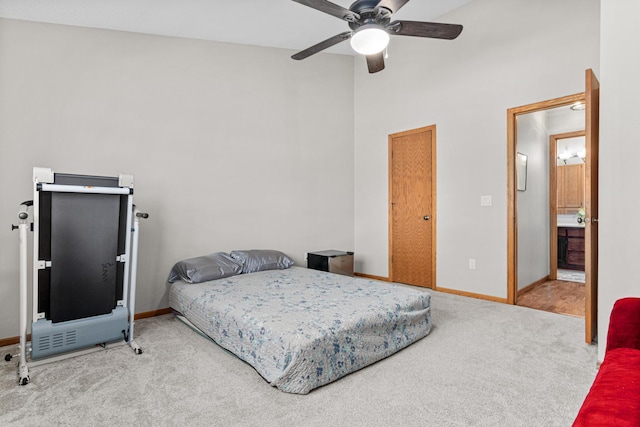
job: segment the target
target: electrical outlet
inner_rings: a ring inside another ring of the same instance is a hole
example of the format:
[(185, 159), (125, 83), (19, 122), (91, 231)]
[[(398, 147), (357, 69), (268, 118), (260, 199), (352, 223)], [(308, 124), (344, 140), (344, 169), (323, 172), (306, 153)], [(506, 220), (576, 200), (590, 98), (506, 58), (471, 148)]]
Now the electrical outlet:
[(474, 259), (469, 259), (469, 269), (470, 269), (474, 270), (476, 267), (476, 260)]

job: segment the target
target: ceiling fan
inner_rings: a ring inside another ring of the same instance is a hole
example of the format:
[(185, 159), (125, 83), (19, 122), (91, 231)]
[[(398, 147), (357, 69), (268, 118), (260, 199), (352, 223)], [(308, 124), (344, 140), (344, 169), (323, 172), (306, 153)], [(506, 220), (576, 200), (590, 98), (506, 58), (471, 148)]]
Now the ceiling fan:
[(292, 0), (299, 3), (334, 16), (347, 22), (351, 30), (343, 32), (291, 56), (296, 60), (301, 60), (350, 38), (353, 49), (357, 52), (366, 56), (369, 73), (377, 73), (385, 68), (383, 52), (389, 41), (389, 35), (396, 35), (446, 39), (451, 40), (456, 38), (463, 29), (463, 25), (401, 20), (391, 21), (392, 16), (410, 0), (356, 0), (348, 9), (325, 0)]

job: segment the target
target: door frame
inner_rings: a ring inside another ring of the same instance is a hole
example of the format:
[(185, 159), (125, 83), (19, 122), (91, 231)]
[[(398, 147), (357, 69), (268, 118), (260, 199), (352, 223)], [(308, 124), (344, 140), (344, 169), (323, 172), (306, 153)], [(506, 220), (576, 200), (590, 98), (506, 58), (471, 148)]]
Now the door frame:
[(550, 218), (550, 252), (550, 267), (549, 280), (557, 280), (557, 270), (558, 246), (557, 241), (558, 237), (557, 222), (557, 144), (558, 140), (579, 137), (586, 137), (586, 129), (583, 130), (552, 135), (549, 136), (549, 196)]
[(431, 131), (431, 203), (430, 224), (431, 228), (432, 246), (430, 261), (432, 277), (432, 283), (427, 287), (437, 291), (436, 270), (436, 260), (437, 244), (436, 235), (437, 213), (436, 152), (436, 124), (431, 125), (392, 134), (388, 134), (388, 175), (389, 177), (388, 188), (388, 260), (389, 280), (394, 283), (393, 254), (393, 208), (392, 204), (393, 198), (393, 173), (392, 162), (393, 138), (423, 132)]
[(507, 114), (507, 186), (508, 196), (507, 241), (507, 303), (512, 305), (516, 304), (517, 286), (517, 182), (516, 166), (517, 144), (517, 131), (516, 120), (518, 115), (536, 112), (558, 107), (567, 106), (577, 102), (585, 102), (586, 98), (585, 92), (575, 94), (508, 109)]

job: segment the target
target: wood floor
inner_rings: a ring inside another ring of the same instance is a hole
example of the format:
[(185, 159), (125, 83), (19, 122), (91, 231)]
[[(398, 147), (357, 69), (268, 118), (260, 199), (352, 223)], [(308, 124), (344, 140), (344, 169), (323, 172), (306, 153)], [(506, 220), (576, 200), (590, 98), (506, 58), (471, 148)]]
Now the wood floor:
[(567, 281), (556, 280), (545, 282), (535, 286), (518, 297), (517, 301), (517, 305), (540, 310), (585, 318), (585, 287), (584, 283), (580, 283)]

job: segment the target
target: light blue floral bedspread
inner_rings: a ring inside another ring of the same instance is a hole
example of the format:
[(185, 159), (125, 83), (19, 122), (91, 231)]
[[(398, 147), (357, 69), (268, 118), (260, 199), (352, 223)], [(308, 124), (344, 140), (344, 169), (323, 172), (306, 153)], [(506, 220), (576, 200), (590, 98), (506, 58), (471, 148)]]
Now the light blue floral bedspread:
[(430, 293), (421, 290), (383, 282), (339, 275), (298, 267), (285, 270), (274, 270), (240, 275), (199, 284), (189, 284), (179, 281), (172, 284), (168, 303), (217, 343), (251, 365), (272, 385), (285, 392), (303, 394), (342, 377), (392, 354), (429, 334), (431, 326)]

